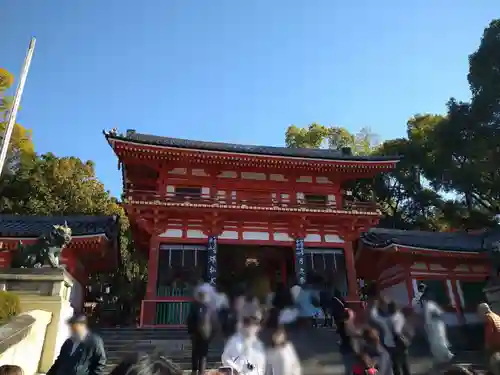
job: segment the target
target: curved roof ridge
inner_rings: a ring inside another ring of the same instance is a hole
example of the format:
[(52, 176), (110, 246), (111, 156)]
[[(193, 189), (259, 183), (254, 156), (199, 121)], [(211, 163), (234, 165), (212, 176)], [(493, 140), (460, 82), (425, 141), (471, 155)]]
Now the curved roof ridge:
[(113, 139), (144, 144), (149, 145), (188, 149), (222, 152), (229, 152), (246, 154), (278, 156), (301, 158), (334, 160), (357, 161), (389, 161), (399, 162), (399, 156), (356, 156), (341, 150), (304, 148), (291, 148), (283, 146), (275, 146), (247, 145), (221, 142), (193, 140), (138, 133), (134, 131), (127, 131), (127, 134), (121, 135), (115, 132), (103, 132), (108, 140)]

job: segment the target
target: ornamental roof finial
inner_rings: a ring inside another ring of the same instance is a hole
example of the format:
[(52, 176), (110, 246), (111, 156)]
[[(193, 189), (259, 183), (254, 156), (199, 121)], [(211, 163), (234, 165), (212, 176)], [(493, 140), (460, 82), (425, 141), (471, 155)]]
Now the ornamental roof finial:
[(113, 127), (112, 129), (108, 131), (104, 131), (105, 135), (116, 136), (119, 134), (118, 128), (117, 127)]

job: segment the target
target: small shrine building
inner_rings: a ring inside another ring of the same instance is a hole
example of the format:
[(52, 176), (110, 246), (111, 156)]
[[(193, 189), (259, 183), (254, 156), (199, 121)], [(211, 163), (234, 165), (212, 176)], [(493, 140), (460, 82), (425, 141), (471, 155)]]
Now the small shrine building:
[(360, 234), (377, 225), (381, 214), (375, 203), (354, 201), (345, 187), (346, 183), (359, 179), (373, 179), (377, 174), (392, 170), (399, 160), (395, 157), (354, 156), (347, 147), (341, 151), (254, 146), (186, 140), (142, 134), (131, 130), (119, 135), (115, 130), (104, 134), (117, 157), (123, 176), (124, 204), (131, 223), (135, 245), (149, 255), (149, 274), (146, 296), (142, 306), (141, 326), (184, 325), (193, 285), (203, 276), (220, 289), (228, 291), (239, 283), (251, 280), (257, 296), (269, 292), (277, 282), (297, 282), (303, 285), (313, 275), (333, 278), (350, 303), (360, 304), (355, 264), (354, 245)]
[(0, 268), (7, 268), (10, 264), (12, 253), (17, 250), (20, 240), (24, 246), (35, 243), (40, 236), (50, 233), (54, 225), (62, 225), (66, 223), (72, 229), (72, 239), (68, 246), (63, 249), (60, 261), (75, 280), (75, 284), (72, 289), (70, 299), (73, 308), (78, 311), (82, 310), (85, 300), (86, 288), (90, 274), (101, 272), (112, 272), (117, 269), (120, 261), (119, 240), (119, 218), (115, 216), (40, 216), (0, 215)]
[(419, 294), (417, 288), (420, 283), (424, 283), (433, 293), (439, 304), (447, 311), (446, 322), (451, 325), (476, 322), (478, 318), (476, 314), (477, 304), (486, 301), (483, 291), (492, 270), (491, 252), (498, 248), (500, 237), (500, 231), (486, 231), (478, 233), (456, 232), (441, 232), (409, 231), (389, 229), (373, 228), (361, 235), (355, 256), (357, 276), (367, 280), (375, 281), (382, 293), (402, 306), (415, 305), (415, 297)]

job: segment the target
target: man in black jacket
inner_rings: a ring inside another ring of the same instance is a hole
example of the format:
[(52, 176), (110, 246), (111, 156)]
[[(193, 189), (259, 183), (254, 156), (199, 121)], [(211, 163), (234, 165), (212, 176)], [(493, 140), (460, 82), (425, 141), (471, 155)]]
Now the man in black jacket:
[(47, 373), (47, 375), (103, 375), (106, 363), (106, 357), (102, 340), (99, 336), (92, 333), (88, 330), (87, 321), (84, 315), (79, 314), (74, 316), (68, 321), (71, 331), (71, 337), (65, 341), (61, 348), (59, 355), (52, 366)]
[(217, 320), (216, 312), (211, 308), (210, 297), (203, 288), (198, 288), (195, 292), (194, 301), (191, 306), (187, 321), (187, 328), (191, 339), (192, 347), (192, 375), (202, 375), (206, 372), (208, 350), (210, 342), (216, 332)]

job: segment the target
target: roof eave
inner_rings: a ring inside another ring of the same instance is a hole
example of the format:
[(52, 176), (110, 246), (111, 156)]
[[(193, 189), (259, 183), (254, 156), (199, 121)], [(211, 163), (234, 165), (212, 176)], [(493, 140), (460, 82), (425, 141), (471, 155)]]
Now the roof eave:
[(268, 158), (270, 157), (284, 159), (295, 160), (302, 160), (309, 162), (321, 161), (327, 163), (340, 163), (365, 164), (386, 164), (389, 168), (393, 168), (400, 162), (400, 158), (396, 157), (378, 157), (374, 160), (364, 160), (354, 156), (350, 158), (329, 159), (314, 157), (279, 155), (273, 155), (261, 153), (249, 153), (234, 151), (214, 150), (210, 150), (198, 148), (189, 148), (147, 143), (115, 135), (104, 133), (108, 143), (118, 157), (119, 156), (115, 148), (115, 142), (121, 142), (146, 147), (152, 147), (156, 148), (186, 151), (212, 153), (240, 155), (244, 156)]

